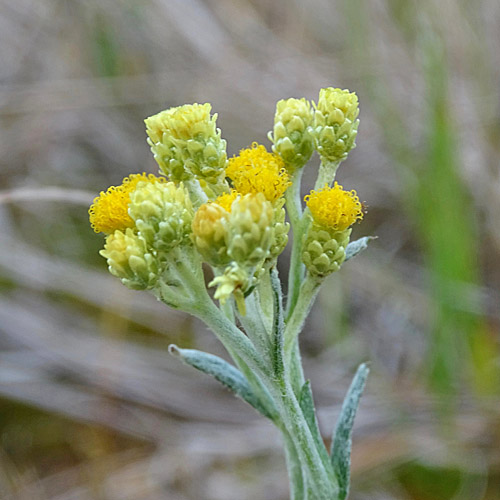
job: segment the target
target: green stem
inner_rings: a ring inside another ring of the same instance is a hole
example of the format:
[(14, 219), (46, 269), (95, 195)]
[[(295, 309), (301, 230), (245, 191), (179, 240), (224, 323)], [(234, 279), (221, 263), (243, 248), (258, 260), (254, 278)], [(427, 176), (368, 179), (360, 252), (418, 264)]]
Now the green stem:
[(317, 279), (313, 278), (309, 275), (307, 275), (300, 289), (297, 302), (287, 322), (285, 330), (285, 352), (286, 360), (290, 360), (292, 350), (295, 348), (296, 340), (304, 324), (306, 318), (311, 308), (319, 290), (320, 283)]
[(225, 303), (220, 305), (220, 309), (222, 312), (228, 319), (230, 321), (233, 323), (235, 322), (235, 315), (233, 306), (233, 302), (232, 297), (231, 299), (226, 301)]
[(315, 495), (310, 500), (333, 500), (337, 499), (338, 493), (338, 485), (332, 467), (326, 467), (321, 457), (321, 453), (317, 447), (314, 439), (290, 384), (285, 383), (281, 384), (280, 399), (280, 406), (278, 406), (283, 423), (288, 432), (293, 438), (299, 459), (308, 485), (312, 490)]
[(305, 483), (302, 469), (294, 441), (286, 430), (282, 428), (282, 433), (285, 446), (285, 453), (290, 485), (290, 500), (307, 500), (307, 494), (305, 488)]
[[(256, 392), (277, 425), (293, 443), (287, 445), (287, 451), (292, 484), (292, 491), (296, 500), (335, 500), (338, 496), (338, 485), (332, 468), (322, 460), (324, 452), (315, 438), (300, 406), (296, 392), (290, 380), (286, 360), (287, 341), (291, 353), (296, 343), (298, 333), (317, 291), (317, 283), (307, 278), (300, 289), (296, 304), (284, 331), (283, 316), (279, 279), (275, 271), (271, 277), (271, 283), (274, 296), (274, 317), (273, 334), (270, 338), (259, 318), (260, 304), (256, 297), (250, 299), (254, 321), (249, 327), (252, 332), (252, 339), (256, 334), (268, 337), (272, 344), (272, 349), (266, 351), (263, 345), (257, 345), (246, 335), (217, 307), (208, 294), (204, 285), (201, 263), (189, 251), (176, 260), (175, 269), (182, 282), (191, 300), (187, 311), (202, 320), (218, 337)], [(302, 476), (302, 487), (296, 470), (299, 462)], [(298, 365), (294, 368), (299, 370), (300, 360), (297, 356), (294, 361)], [(299, 371), (293, 376), (300, 379), (303, 374)]]
[(342, 160), (338, 161), (331, 162), (327, 160), (322, 160), (320, 165), (317, 179), (315, 183), (314, 190), (322, 189), (326, 185), (331, 186), (335, 178), (336, 172)]
[(270, 371), (268, 366), (249, 338), (238, 328), (223, 315), (207, 294), (206, 298), (199, 297), (199, 302), (194, 306), (190, 312), (204, 322), (212, 330), (227, 349), (231, 352), (236, 352), (246, 364), (260, 376), (269, 377)]
[(288, 282), (288, 296), (286, 312), (287, 317), (293, 309), (297, 299), (300, 286), (304, 273), (304, 267), (301, 260), (303, 231), (302, 227), (303, 213), (300, 188), (301, 190), (301, 185), (302, 169), (295, 172), (292, 176), (292, 184), (285, 194), (287, 212), (292, 228), (293, 237)]
[(273, 339), (273, 354), (272, 358), (273, 364), (274, 375), (279, 378), (283, 377), (285, 369), (284, 360), (284, 322), (282, 298), (281, 284), (277, 269), (274, 267), (271, 271), (271, 282), (273, 293), (274, 304)]
[(279, 418), (278, 411), (275, 403), (271, 396), (269, 391), (261, 379), (248, 366), (237, 354), (226, 347), (229, 353), (236, 365), (246, 378), (261, 403), (267, 411), (272, 421), (278, 426)]
[(237, 313), (238, 318), (245, 331), (262, 356), (269, 362), (271, 358), (270, 353), (272, 349), (270, 334), (263, 320), (263, 314), (256, 290), (245, 299), (246, 309), (246, 315), (243, 316)]
[(293, 349), (291, 351), (291, 357), (289, 361), (289, 371), (288, 376), (293, 389), (297, 397), (299, 397), (302, 388), (305, 382), (305, 378), (303, 370), (299, 345), (298, 337), (297, 335), (294, 345)]

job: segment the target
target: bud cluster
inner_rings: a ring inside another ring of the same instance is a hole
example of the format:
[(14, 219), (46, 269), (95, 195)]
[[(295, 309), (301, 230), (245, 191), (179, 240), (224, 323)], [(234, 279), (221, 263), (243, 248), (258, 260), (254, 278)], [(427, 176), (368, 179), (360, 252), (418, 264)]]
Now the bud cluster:
[(329, 228), (322, 227), (313, 222), (306, 236), (303, 248), (302, 259), (309, 273), (315, 277), (323, 278), (338, 270), (345, 259), (347, 246), (349, 242), (350, 236), (352, 230), (348, 229), (340, 231)]
[(216, 128), (217, 113), (210, 117), (211, 105), (207, 103), (181, 106), (164, 111), (145, 120), (149, 143), (152, 152), (162, 172), (174, 182), (186, 181), (194, 177), (209, 184), (216, 184), (222, 181), (227, 160), (226, 147), (226, 141), (221, 138), (221, 130)]
[(117, 230), (106, 238), (105, 247), (99, 253), (107, 259), (108, 267), (111, 274), (121, 279), (123, 283), (129, 288), (138, 290), (154, 288), (159, 278), (159, 272), (158, 263), (155, 255), (149, 251), (145, 240), (128, 227), (124, 232)]
[(314, 114), (310, 104), (305, 98), (298, 99), (292, 98), (277, 101), (273, 132), (269, 134), (269, 138), (273, 143), (273, 151), (281, 156), (288, 171), (292, 172), (303, 167), (309, 160), (314, 150), (313, 141), (313, 126)]
[[(238, 289), (245, 291), (252, 283), (251, 279), (256, 269), (262, 266), (266, 260), (273, 256), (272, 248), (276, 251), (276, 230), (278, 226), (280, 244), (283, 239), (283, 223), (276, 219), (273, 204), (265, 198), (263, 193), (240, 195), (234, 193), (230, 195), (224, 195), (214, 201), (201, 206), (196, 213), (193, 222), (193, 241), (200, 255), (210, 264), (216, 268), (225, 268), (222, 275), (224, 278), (217, 277), (211, 284), (219, 286), (216, 297), (225, 302), (233, 291)], [(231, 281), (232, 287), (228, 286)]]
[(181, 183), (178, 187), (172, 182), (165, 183), (140, 183), (135, 191), (130, 195), (131, 201), (129, 207), (129, 213), (134, 222), (140, 236), (147, 242), (148, 246), (157, 251), (165, 253), (188, 239), (194, 213), (189, 194)]
[(359, 113), (358, 103), (358, 99), (355, 93), (351, 93), (347, 90), (333, 88), (320, 89), (319, 100), (315, 106), (314, 123), (314, 137), (316, 149), (322, 158), (333, 162), (345, 159), (350, 150), (354, 148), (359, 122), (357, 118)]

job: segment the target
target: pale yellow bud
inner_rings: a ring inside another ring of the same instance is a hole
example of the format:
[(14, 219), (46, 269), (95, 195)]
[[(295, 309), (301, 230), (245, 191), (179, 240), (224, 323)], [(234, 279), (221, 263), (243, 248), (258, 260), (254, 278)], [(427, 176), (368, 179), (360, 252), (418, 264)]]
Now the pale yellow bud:
[(227, 236), (227, 240), (228, 254), (233, 261), (249, 266), (254, 266), (261, 261), (269, 256), (269, 251), (274, 239), (274, 232), (273, 223), (274, 213), (272, 203), (265, 198), (264, 194), (259, 193), (255, 194), (248, 194), (237, 199), (233, 202), (229, 220), (229, 228)]
[(135, 191), (130, 196), (129, 214), (134, 221), (140, 236), (145, 240), (149, 247), (159, 252), (167, 252), (176, 246), (189, 240), (189, 236), (191, 232), (191, 225), (194, 213), (189, 194), (182, 184), (177, 186), (172, 182), (166, 183), (139, 183)]
[(313, 144), (313, 126), (314, 114), (309, 102), (305, 98), (299, 99), (290, 98), (277, 101), (273, 132), (268, 135), (273, 144), (273, 151), (278, 154), (284, 160), (287, 170), (291, 172), (304, 166), (310, 158), (314, 149)]
[(358, 103), (358, 99), (355, 93), (351, 93), (347, 90), (343, 90), (335, 88), (325, 88), (320, 90), (319, 98), (318, 102), (315, 106), (314, 125), (314, 130), (313, 134), (316, 148), (321, 157), (329, 161), (340, 161), (346, 158), (349, 151), (355, 147), (355, 142), (359, 121), (357, 118), (359, 113)]
[(312, 223), (306, 236), (303, 247), (302, 259), (308, 272), (313, 276), (323, 278), (332, 273), (338, 270), (345, 259), (345, 253), (350, 237), (352, 229), (347, 229), (340, 231), (335, 230), (331, 228), (325, 228), (320, 226), (315, 223)]
[(223, 266), (229, 263), (231, 259), (228, 255), (226, 241), (227, 237), (229, 213), (225, 208), (214, 202), (210, 202), (200, 206), (195, 215), (192, 224), (192, 237), (196, 248), (206, 262), (216, 267)]
[(157, 260), (155, 256), (148, 252), (146, 243), (143, 238), (134, 233), (132, 229), (128, 228), (124, 232), (117, 230), (113, 233), (107, 236), (104, 249), (100, 251), (100, 254), (107, 259), (109, 271), (115, 276), (119, 278), (128, 288), (140, 290), (153, 288), (157, 282), (159, 277), (159, 272)]
[(194, 177), (200, 181), (211, 184), (222, 182), (227, 159), (226, 148), (226, 143), (221, 137), (221, 130), (216, 128), (216, 122), (217, 114), (210, 116), (211, 105), (207, 103), (180, 106), (166, 110), (145, 120), (148, 137), (148, 142), (161, 171), (173, 181), (177, 183)]

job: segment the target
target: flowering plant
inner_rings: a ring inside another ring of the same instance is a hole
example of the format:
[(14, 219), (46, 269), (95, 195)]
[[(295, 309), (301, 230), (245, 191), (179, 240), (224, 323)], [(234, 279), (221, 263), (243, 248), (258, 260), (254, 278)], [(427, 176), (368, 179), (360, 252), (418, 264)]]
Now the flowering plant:
[[(334, 180), (337, 168), (355, 145), (358, 123), (358, 101), (356, 95), (346, 90), (327, 88), (320, 91), (318, 102), (312, 104), (305, 99), (288, 99), (277, 102), (273, 131), (269, 133), (273, 152), (256, 143), (227, 160), (226, 147), (209, 104), (184, 105), (164, 111), (145, 120), (149, 145), (162, 175), (132, 174), (97, 197), (89, 210), (93, 230), (107, 234), (101, 255), (107, 259), (109, 271), (130, 288), (149, 291), (167, 305), (198, 317), (216, 334), (234, 361), (234, 365), (208, 353), (171, 345), (168, 350), (188, 364), (214, 377), (275, 424), (283, 436), (290, 480), (291, 498), (297, 500), (343, 500), (348, 496), (351, 437), (353, 421), (368, 372), (364, 364), (360, 366), (346, 397), (334, 433), (330, 453), (326, 449), (318, 427), (310, 385), (304, 378), (297, 338), (324, 279), (367, 246), (369, 236), (350, 243), (351, 226), (363, 217), (362, 206), (355, 191), (346, 191)], [(320, 154), (321, 162), (315, 187), (305, 198), (305, 208), (300, 198), (301, 175), (314, 150)], [(285, 305), (276, 261), (287, 245), (290, 226), (294, 230), (288, 282), (288, 296)]]

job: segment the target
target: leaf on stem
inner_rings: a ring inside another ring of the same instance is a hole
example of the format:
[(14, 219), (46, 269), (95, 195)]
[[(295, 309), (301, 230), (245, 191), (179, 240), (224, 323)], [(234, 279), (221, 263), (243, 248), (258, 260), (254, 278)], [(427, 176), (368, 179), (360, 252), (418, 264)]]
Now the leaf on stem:
[(375, 236), (366, 236), (368, 237), (363, 237), (349, 243), (346, 249), (346, 254), (345, 261), (346, 261), (354, 257), (362, 251), (367, 248), (369, 242), (378, 238)]
[(282, 298), (281, 283), (279, 278), (277, 269), (274, 267), (271, 271), (271, 282), (274, 299), (274, 309), (273, 332), (273, 349), (274, 347), (273, 358), (274, 372), (277, 377), (281, 377), (284, 370), (284, 322)]
[(271, 416), (254, 393), (246, 377), (235, 367), (221, 358), (217, 356), (197, 350), (191, 349), (182, 349), (172, 343), (169, 347), (169, 353), (180, 358), (183, 362), (207, 374), (212, 376), (236, 395), (251, 405), (264, 416), (271, 418)]
[(356, 413), (369, 371), (367, 365), (363, 363), (359, 366), (349, 389), (343, 403), (340, 415), (337, 422), (332, 442), (331, 457), (332, 466), (337, 476), (339, 484), (339, 500), (346, 500), (349, 491), (350, 473), (350, 462), (352, 442), (352, 430)]
[(312, 435), (316, 443), (318, 450), (325, 450), (326, 453), (325, 445), (321, 436), (315, 410), (312, 392), (309, 379), (303, 385), (300, 394), (299, 404)]

